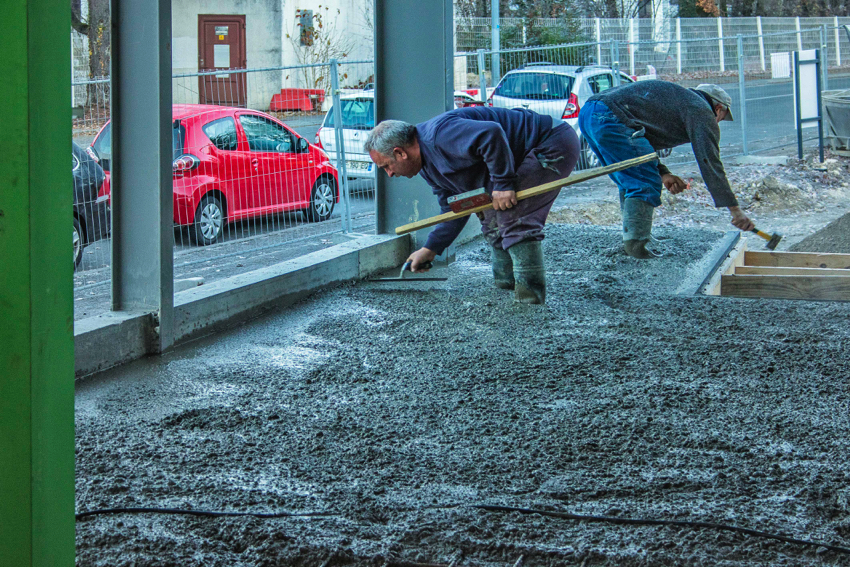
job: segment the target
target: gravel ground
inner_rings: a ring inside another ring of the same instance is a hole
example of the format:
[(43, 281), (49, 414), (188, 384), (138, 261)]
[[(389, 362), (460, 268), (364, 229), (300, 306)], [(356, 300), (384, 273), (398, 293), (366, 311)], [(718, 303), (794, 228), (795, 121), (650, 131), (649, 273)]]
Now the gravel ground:
[(524, 307), (491, 285), (487, 250), (478, 242), (461, 249), (445, 283), (358, 283), (325, 291), (291, 309), (171, 353), (81, 381), (77, 386), (77, 510), (146, 506), (256, 512), (321, 512), (327, 517), (213, 518), (150, 514), (95, 516), (77, 521), (77, 566), (512, 566), (785, 566), (850, 565), (850, 554), (714, 529), (591, 522), (469, 507), (487, 504), (587, 515), (724, 523), (850, 548), (850, 341), (850, 304), (696, 297), (685, 292), (703, 279), (721, 231), (663, 227), (665, 257), (641, 263), (621, 254), (617, 228), (551, 224), (547, 229), (548, 304)]

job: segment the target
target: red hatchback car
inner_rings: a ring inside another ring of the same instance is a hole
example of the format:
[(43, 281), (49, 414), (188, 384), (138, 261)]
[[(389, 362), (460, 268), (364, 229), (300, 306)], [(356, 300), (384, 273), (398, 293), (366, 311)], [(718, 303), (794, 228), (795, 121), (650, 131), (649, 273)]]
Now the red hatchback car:
[[(339, 198), (337, 169), (329, 162), (326, 154), (273, 117), (255, 110), (208, 105), (174, 105), (172, 113), (173, 123), (173, 156), (174, 224), (181, 226), (190, 226), (190, 235), (197, 244), (210, 245), (220, 238), (226, 223), (275, 213), (302, 210), (309, 221), (323, 221), (329, 218)], [(111, 168), (111, 123), (107, 122), (94, 139), (89, 153), (97, 159), (107, 174)]]

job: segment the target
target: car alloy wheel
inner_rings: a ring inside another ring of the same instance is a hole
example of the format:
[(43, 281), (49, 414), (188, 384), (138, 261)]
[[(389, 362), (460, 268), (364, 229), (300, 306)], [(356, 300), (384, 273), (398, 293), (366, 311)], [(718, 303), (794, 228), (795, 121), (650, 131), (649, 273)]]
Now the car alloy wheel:
[(73, 243), (74, 265), (75, 270), (80, 265), (82, 257), (83, 247), (83, 238), (81, 226), (76, 216), (73, 220)]
[(210, 245), (217, 241), (221, 234), (224, 222), (224, 213), (220, 200), (214, 196), (210, 195), (206, 195), (201, 201), (196, 212), (193, 229), (193, 236), (196, 243), (200, 245)]
[(336, 192), (336, 185), (334, 181), (327, 177), (321, 177), (316, 182), (312, 190), (310, 204), (307, 215), (310, 222), (318, 222), (326, 220), (330, 217), (334, 207)]

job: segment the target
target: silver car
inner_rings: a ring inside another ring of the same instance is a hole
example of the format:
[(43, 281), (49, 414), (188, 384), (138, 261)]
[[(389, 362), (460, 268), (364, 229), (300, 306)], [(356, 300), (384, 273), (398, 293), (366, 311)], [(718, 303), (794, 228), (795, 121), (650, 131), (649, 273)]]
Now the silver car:
[[(347, 178), (366, 179), (374, 179), (376, 169), (368, 154), (364, 152), (363, 146), (369, 134), (375, 125), (374, 100), (374, 92), (366, 92), (354, 95), (345, 95), (340, 97), (340, 101), (342, 120), (342, 134), (346, 165)], [(316, 135), (316, 144), (328, 154), (330, 161), (339, 167), (337, 163), (337, 147), (336, 132), (333, 106), (327, 113)]]
[(545, 63), (531, 63), (521, 69), (516, 69), (505, 74), (489, 99), (491, 106), (506, 108), (525, 108), (563, 120), (575, 129), (581, 140), (582, 153), (577, 169), (598, 167), (599, 163), (597, 158), (584, 142), (578, 127), (578, 116), (580, 109), (591, 95), (605, 91), (617, 85), (615, 72), (619, 77), (619, 84), (631, 83), (634, 79), (622, 72), (616, 72), (608, 67), (592, 65), (586, 66), (568, 66)]

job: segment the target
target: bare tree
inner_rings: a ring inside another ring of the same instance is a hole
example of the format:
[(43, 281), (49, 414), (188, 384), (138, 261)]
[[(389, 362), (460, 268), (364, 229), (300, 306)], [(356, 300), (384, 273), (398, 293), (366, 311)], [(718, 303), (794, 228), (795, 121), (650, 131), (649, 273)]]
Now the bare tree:
[[(72, 28), (78, 32), (88, 37), (89, 45), (89, 70), (90, 78), (108, 77), (110, 73), (111, 32), (110, 0), (71, 0), (71, 14)], [(88, 104), (107, 102), (99, 99), (105, 98), (106, 89), (96, 89), (93, 84), (88, 90)], [(85, 22), (82, 17), (82, 2), (87, 2), (88, 10), (88, 16)]]
[[(325, 63), (333, 59), (344, 59), (353, 48), (353, 44), (350, 39), (343, 35), (337, 27), (337, 21), (341, 12), (337, 9), (335, 14), (326, 6), (318, 5), (317, 9), (308, 17), (303, 17), (296, 21), (292, 32), (286, 34), (286, 38), (290, 41), (299, 64), (306, 65)], [(316, 67), (305, 67), (299, 70), (304, 85), (310, 88), (323, 88), (326, 92), (330, 90), (331, 80), (328, 67), (322, 66)]]

